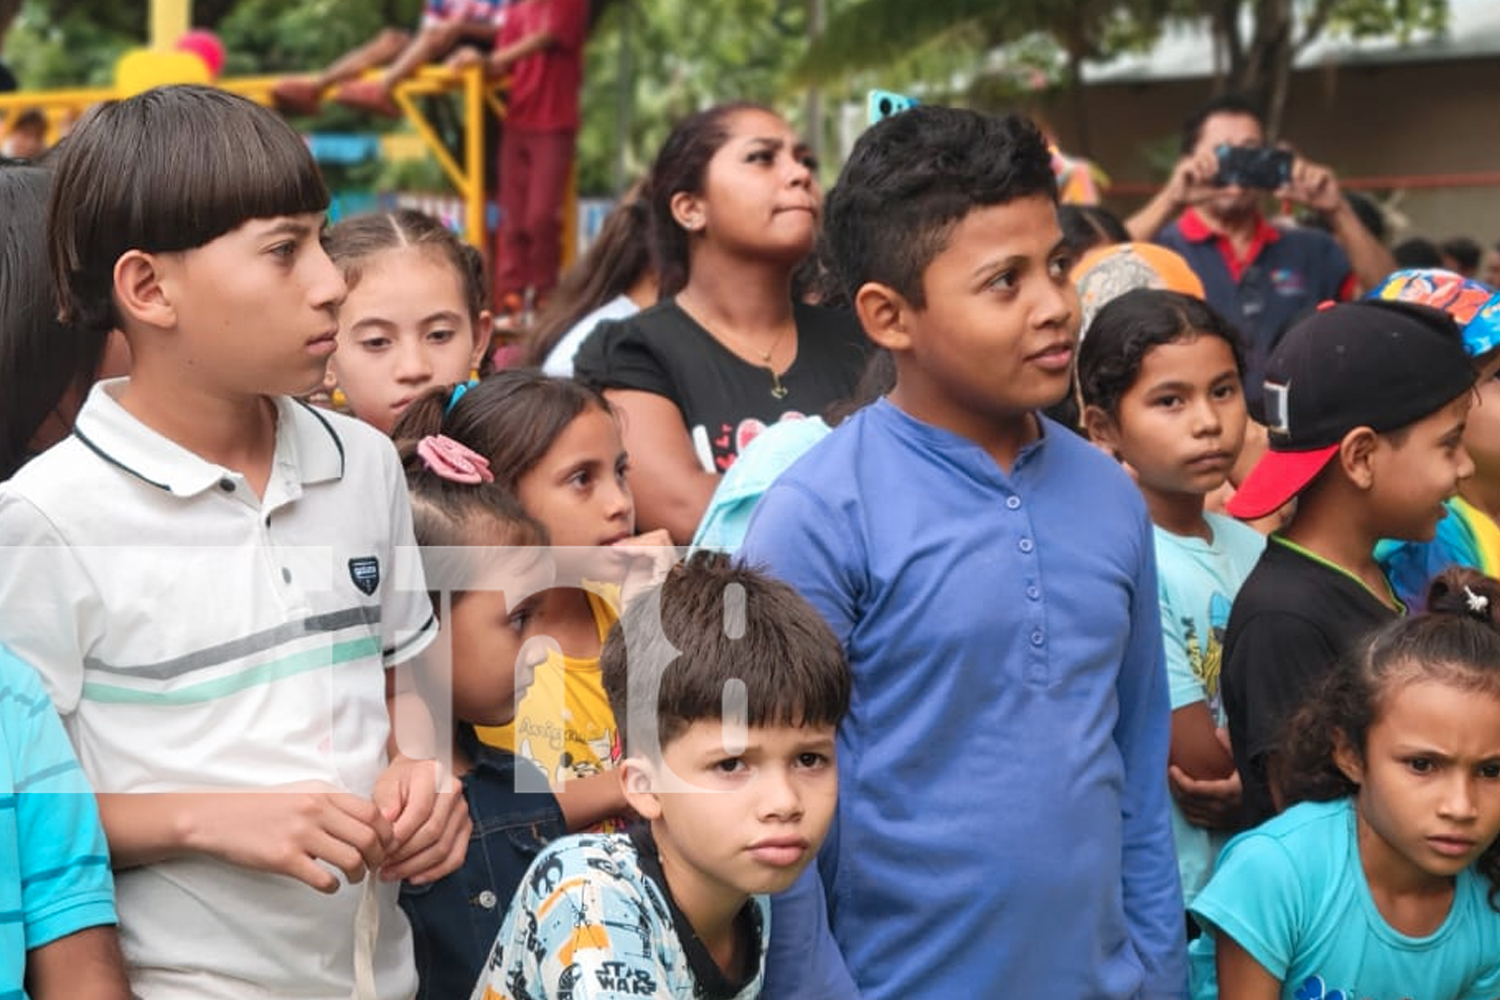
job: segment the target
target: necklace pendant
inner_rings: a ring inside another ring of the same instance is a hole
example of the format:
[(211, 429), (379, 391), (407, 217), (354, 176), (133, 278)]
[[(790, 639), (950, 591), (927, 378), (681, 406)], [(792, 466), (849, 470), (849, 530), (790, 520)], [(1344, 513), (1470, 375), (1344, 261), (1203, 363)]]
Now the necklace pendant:
[(771, 396), (779, 401), (787, 395), (788, 391), (781, 381), (780, 376), (773, 372), (773, 384), (770, 391)]

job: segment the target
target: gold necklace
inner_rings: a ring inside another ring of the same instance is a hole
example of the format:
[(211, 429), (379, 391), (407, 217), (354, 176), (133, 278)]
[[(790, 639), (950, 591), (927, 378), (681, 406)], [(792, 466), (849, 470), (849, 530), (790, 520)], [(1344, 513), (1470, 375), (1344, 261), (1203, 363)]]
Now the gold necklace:
[[(789, 391), (783, 383), (780, 375), (771, 362), (772, 356), (784, 338), (788, 327), (783, 327), (767, 350), (762, 351), (752, 345), (741, 337), (720, 328), (721, 333), (737, 342), (744, 349), (760, 358), (762, 366), (770, 372), (772, 379), (770, 393), (773, 398), (779, 400), (785, 397)], [(683, 307), (682, 298), (680, 295), (677, 300), (678, 307), (688, 314), (702, 329), (709, 330), (708, 325), (697, 318), (694, 310)], [(794, 319), (791, 326), (795, 327)]]
[(787, 332), (785, 326), (772, 343), (769, 349), (762, 351), (758, 350), (736, 335), (735, 339), (754, 354), (760, 357), (763, 365), (771, 373), (772, 379), (771, 396), (779, 400), (785, 397), (788, 391), (771, 361), (772, 356)]

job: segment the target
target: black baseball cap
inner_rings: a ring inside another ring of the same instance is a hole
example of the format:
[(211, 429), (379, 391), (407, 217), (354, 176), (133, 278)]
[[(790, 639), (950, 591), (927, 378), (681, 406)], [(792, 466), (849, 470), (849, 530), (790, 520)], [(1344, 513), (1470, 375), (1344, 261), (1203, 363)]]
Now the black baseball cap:
[(1263, 385), (1264, 413), (1271, 446), (1226, 506), (1235, 517), (1254, 519), (1273, 513), (1303, 490), (1331, 460), (1348, 432), (1363, 426), (1384, 434), (1411, 425), (1473, 388), (1477, 373), (1466, 351), (1460, 329), (1447, 312), (1406, 301), (1363, 300), (1340, 304), (1327, 303), (1288, 329), (1267, 360)]

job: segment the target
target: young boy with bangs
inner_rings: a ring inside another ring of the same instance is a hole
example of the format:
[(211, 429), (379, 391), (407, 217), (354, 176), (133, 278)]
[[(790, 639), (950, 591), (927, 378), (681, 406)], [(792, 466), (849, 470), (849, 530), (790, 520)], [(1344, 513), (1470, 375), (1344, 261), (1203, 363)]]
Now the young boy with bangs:
[(626, 758), (619, 767), (628, 803), (644, 821), (625, 833), (580, 835), (557, 840), (537, 857), (516, 893), (472, 1000), (554, 1000), (638, 996), (669, 1000), (753, 1000), (761, 994), (770, 924), (768, 894), (784, 890), (813, 861), (833, 816), (837, 791), (834, 730), (849, 707), (850, 673), (842, 649), (816, 611), (787, 585), (731, 563), (723, 553), (699, 552), (669, 572), (662, 584), (633, 601), (606, 640), (600, 660), (605, 689), (625, 741)]
[(825, 230), (837, 274), (870, 338), (895, 357), (895, 388), (838, 427), (771, 486), (755, 512), (741, 556), (790, 582), (822, 613), (850, 656), (855, 708), (839, 732), (839, 817), (818, 865), (775, 902), (767, 997), (935, 1000), (957, 997), (1047, 996), (1104, 1000), (1182, 995), (1186, 989), (1183, 923), (1165, 783), (1169, 722), (1151, 524), (1139, 492), (1114, 461), (1039, 411), (1068, 393), (1079, 317), (1046, 142), (1031, 122), (923, 105), (884, 120), (862, 135), (827, 202)]
[(1445, 312), (1409, 302), (1366, 300), (1324, 307), (1292, 327), (1268, 358), (1263, 386), (1270, 448), (1226, 506), (1233, 516), (1255, 520), (1296, 500), (1293, 518), (1271, 540), (1234, 601), (1225, 635), (1222, 692), (1235, 762), (1242, 781), (1245, 820), (1253, 826), (1280, 810), (1275, 770), (1284, 727), (1307, 689), (1367, 634), (1405, 612), (1373, 555), (1379, 539), (1430, 541), (1445, 511), (1444, 503), (1475, 470), (1462, 441), (1476, 376), (1456, 324)]
[(329, 197), (302, 140), (272, 112), (214, 88), (164, 87), (91, 111), (56, 154), (49, 224), (53, 273), (65, 319), (81, 330), (122, 329), (133, 351), (133, 375), (94, 386), (71, 434), (0, 487), (0, 537), (9, 570), (0, 580), (0, 639), (39, 671), (95, 788), (116, 877), (121, 936), (135, 994), (147, 1000), (277, 997), (406, 1000), (416, 991), (409, 927), (396, 904), (396, 879), (435, 879), (459, 866), (468, 836), (468, 812), (418, 742), (391, 740), (395, 712), (413, 720), (402, 739), (432, 725), (388, 671), (420, 652), (436, 633), (419, 571), (398, 582), (394, 556), (413, 539), (404, 479), (391, 444), (359, 422), (313, 411), (291, 398), (318, 385), (332, 349), (344, 283), (318, 242)]

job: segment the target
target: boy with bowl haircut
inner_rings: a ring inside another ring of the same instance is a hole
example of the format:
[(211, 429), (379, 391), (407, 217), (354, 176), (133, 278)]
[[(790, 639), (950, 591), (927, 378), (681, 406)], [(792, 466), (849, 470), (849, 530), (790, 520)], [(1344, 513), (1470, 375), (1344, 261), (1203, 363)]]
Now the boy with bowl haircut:
[(165, 87), (94, 109), (56, 154), (49, 224), (53, 272), (65, 319), (83, 328), (123, 330), (134, 356), (132, 376), (95, 385), (71, 434), (0, 488), (0, 543), (10, 560), (0, 586), (0, 637), (41, 674), (96, 791), (114, 866), (122, 941), (135, 993), (145, 999), (279, 997), (404, 1000), (416, 990), (409, 927), (396, 904), (397, 878), (435, 879), (459, 866), (468, 836), (468, 811), (429, 759), (432, 747), (390, 741), (395, 714), (414, 720), (402, 738), (432, 724), (388, 671), (421, 651), (436, 633), (419, 570), (397, 581), (396, 550), (413, 542), (404, 478), (391, 443), (359, 422), (314, 411), (290, 398), (317, 385), (335, 344), (336, 312), (346, 286), (318, 242), (328, 196), (304, 143), (273, 112), (211, 87)]
[(741, 556), (790, 582), (823, 614), (851, 657), (855, 707), (838, 734), (842, 768), (837, 828), (813, 871), (776, 901), (768, 997), (862, 997), (866, 1000), (1017, 996), (1125, 998), (1181, 995), (1186, 985), (1181, 899), (1171, 841), (1165, 774), (1169, 726), (1151, 525), (1141, 495), (1115, 463), (1071, 431), (1037, 414), (1068, 392), (1079, 313), (1045, 140), (1027, 120), (921, 105), (876, 124), (860, 138), (828, 202), (825, 229), (836, 272), (870, 337), (896, 359), (896, 388), (845, 422), (776, 481), (757, 508)]
[(1281, 532), (1274, 535), (1234, 601), (1225, 635), (1222, 692), (1236, 766), (1241, 776), (1247, 823), (1260, 823), (1279, 811), (1275, 769), (1284, 726), (1306, 690), (1366, 634), (1405, 612), (1373, 555), (1379, 539), (1431, 540), (1448, 500), (1475, 468), (1462, 442), (1476, 375), (1454, 320), (1439, 310), (1403, 301), (1363, 300), (1326, 306), (1293, 326), (1268, 358), (1263, 388), (1270, 447), (1227, 505), (1228, 513), (1247, 520), (1264, 517), (1296, 499), (1296, 511)]
[(586, 834), (560, 839), (537, 857), (511, 905), (473, 1000), (550, 1000), (624, 996), (749, 1000), (760, 995), (770, 926), (767, 894), (785, 890), (814, 858), (833, 817), (837, 788), (833, 733), (849, 706), (850, 674), (841, 647), (815, 610), (786, 585), (711, 552), (699, 552), (672, 569), (661, 584), (632, 602), (607, 639), (600, 659), (604, 685), (625, 741), (626, 758), (619, 767), (628, 803), (646, 822), (620, 834)]

